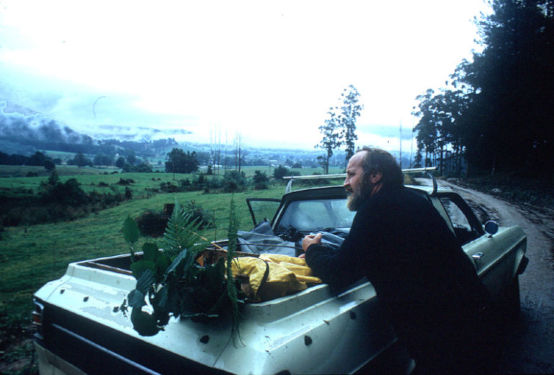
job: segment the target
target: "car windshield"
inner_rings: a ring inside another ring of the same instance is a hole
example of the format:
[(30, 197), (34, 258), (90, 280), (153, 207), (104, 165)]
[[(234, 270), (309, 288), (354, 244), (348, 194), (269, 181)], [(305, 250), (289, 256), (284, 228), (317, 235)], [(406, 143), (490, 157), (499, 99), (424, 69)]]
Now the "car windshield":
[(355, 213), (349, 210), (346, 205), (346, 199), (341, 199), (322, 199), (298, 201), (291, 202), (286, 206), (285, 211), (278, 224), (277, 230), (280, 231), (292, 227), (299, 231), (308, 232), (326, 229), (350, 229)]

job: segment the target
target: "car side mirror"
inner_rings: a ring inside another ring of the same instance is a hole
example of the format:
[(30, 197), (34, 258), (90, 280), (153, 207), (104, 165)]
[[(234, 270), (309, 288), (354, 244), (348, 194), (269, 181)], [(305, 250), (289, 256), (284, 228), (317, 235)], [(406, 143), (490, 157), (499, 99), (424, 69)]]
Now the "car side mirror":
[(484, 228), (485, 232), (491, 237), (498, 232), (499, 226), (495, 221), (490, 220), (485, 223)]

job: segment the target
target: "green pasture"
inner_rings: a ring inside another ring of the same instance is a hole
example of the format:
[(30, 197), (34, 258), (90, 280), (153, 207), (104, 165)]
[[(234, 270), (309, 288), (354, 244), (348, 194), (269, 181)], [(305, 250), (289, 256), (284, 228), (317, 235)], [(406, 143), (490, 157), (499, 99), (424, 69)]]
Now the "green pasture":
[[(179, 180), (186, 179), (191, 180), (195, 174), (184, 174), (160, 173), (156, 172), (150, 173), (112, 173), (115, 169), (103, 169), (86, 167), (82, 168), (69, 166), (64, 168), (56, 168), (62, 183), (73, 177), (81, 184), (81, 188), (87, 192), (95, 190), (99, 192), (105, 192), (110, 191), (111, 187), (124, 189), (124, 186), (116, 185), (121, 179), (134, 181), (129, 186), (133, 191), (133, 193), (142, 193), (148, 188), (159, 188), (161, 183), (168, 182), (178, 185)], [(0, 178), (0, 189), (15, 189), (20, 188), (31, 189), (36, 193), (41, 182), (48, 179), (50, 173), (41, 174), (37, 177), (28, 177), (20, 176)], [(44, 168), (38, 167), (24, 167), (29, 169), (36, 168), (44, 170)], [(110, 186), (101, 186), (102, 183)]]
[[(48, 281), (62, 276), (69, 262), (104, 256), (126, 253), (128, 249), (120, 231), (122, 223), (127, 216), (135, 218), (145, 211), (150, 210), (161, 211), (166, 203), (178, 202), (182, 205), (189, 201), (193, 201), (214, 215), (216, 227), (200, 233), (211, 240), (225, 238), (227, 234), (230, 200), (234, 199), (240, 223), (240, 229), (247, 230), (252, 229), (251, 218), (245, 201), (245, 197), (279, 198), (283, 192), (283, 186), (276, 186), (271, 189), (230, 194), (204, 194), (200, 192), (193, 192), (166, 194), (157, 194), (148, 199), (135, 199), (113, 207), (74, 221), (37, 225), (26, 227), (6, 227), (0, 242), (0, 272), (2, 279), (0, 290), (0, 314), (17, 320), (29, 318), (32, 295), (41, 285)], [(141, 241), (149, 240), (144, 237)]]
[[(16, 319), (27, 319), (31, 306), (32, 295), (43, 283), (61, 276), (69, 262), (123, 253), (129, 251), (119, 231), (124, 219), (128, 216), (135, 218), (147, 210), (161, 211), (166, 203), (179, 202), (182, 206), (191, 200), (214, 216), (216, 227), (202, 232), (204, 236), (211, 240), (226, 238), (230, 201), (234, 199), (240, 221), (240, 229), (247, 230), (252, 229), (251, 218), (245, 201), (246, 197), (280, 198), (284, 192), (285, 182), (272, 182), (267, 190), (249, 190), (239, 193), (204, 193), (200, 191), (175, 193), (145, 193), (147, 189), (160, 188), (160, 183), (170, 182), (177, 186), (182, 178), (194, 179), (194, 174), (150, 173), (106, 173), (105, 169), (68, 167), (58, 169), (61, 181), (76, 177), (85, 191), (108, 192), (109, 189), (122, 189), (126, 187), (116, 184), (122, 179), (134, 181), (129, 186), (133, 191), (133, 199), (113, 207), (74, 221), (18, 227), (6, 227), (0, 234), (0, 272), (2, 279), (0, 290), (0, 316)], [(10, 177), (0, 178), (0, 186), (1, 190), (20, 188), (31, 189), (36, 192), (41, 182), (47, 179), (47, 175), (36, 177)], [(256, 170), (260, 170), (271, 177), (273, 172), (267, 167), (244, 167), (244, 171), (247, 176), (253, 176)], [(303, 174), (312, 174), (318, 170), (307, 168), (300, 170)], [(302, 187), (302, 183), (295, 183), (296, 188)], [(100, 187), (101, 182), (109, 187)]]
[[(182, 179), (197, 180), (197, 174), (178, 174), (158, 172), (150, 173), (121, 173), (113, 168), (100, 168), (68, 166), (57, 166), (56, 170), (62, 182), (75, 177), (83, 190), (109, 193), (115, 190), (122, 192), (128, 186), (133, 192), (133, 198), (117, 206), (97, 212), (73, 221), (3, 228), (0, 232), (0, 273), (2, 277), (0, 285), (0, 341), (7, 337), (21, 337), (29, 326), (32, 307), (32, 296), (45, 282), (60, 278), (66, 270), (68, 263), (88, 259), (125, 253), (129, 251), (121, 232), (122, 223), (128, 216), (135, 218), (147, 210), (161, 211), (165, 204), (179, 202), (182, 206), (192, 201), (215, 217), (215, 228), (206, 229), (199, 233), (210, 240), (222, 239), (227, 237), (230, 202), (234, 199), (240, 230), (250, 230), (253, 226), (246, 202), (247, 197), (279, 198), (283, 195), (286, 182), (272, 180), (274, 168), (264, 166), (249, 166), (241, 169), (250, 180), (258, 169), (270, 178), (269, 190), (253, 190), (250, 183), (248, 191), (237, 193), (205, 193), (201, 191), (172, 193), (157, 192), (163, 182), (179, 186)], [(2, 166), (0, 168), (0, 191), (8, 195), (24, 195), (36, 193), (41, 182), (48, 179), (49, 173), (42, 167)], [(21, 357), (30, 356), (32, 349), (26, 346), (25, 349), (9, 349), (0, 356), (2, 360), (16, 361)], [(321, 173), (320, 168), (292, 169), (302, 175)], [(295, 182), (296, 189), (311, 186), (314, 182)], [(140, 238), (138, 246), (147, 241), (153, 238)], [(128, 185), (118, 184), (120, 180), (133, 181)], [(38, 173), (37, 177), (26, 177), (29, 172)], [(217, 175), (222, 176), (225, 170), (220, 170)], [(341, 173), (338, 169), (330, 173)], [(334, 181), (330, 183), (342, 183), (342, 181)], [(213, 176), (204, 176), (209, 180)]]
[[(158, 172), (146, 173), (120, 173), (118, 168), (102, 168), (67, 166), (57, 166), (56, 170), (62, 182), (74, 177), (81, 184), (81, 188), (87, 192), (96, 191), (101, 193), (108, 192), (114, 188), (124, 190), (124, 186), (116, 185), (122, 179), (135, 181), (129, 185), (135, 195), (141, 196), (145, 195), (145, 190), (159, 188), (161, 183), (168, 182), (178, 185), (180, 180), (185, 179), (192, 180), (198, 174), (194, 173), (188, 174)], [(0, 165), (0, 190), (21, 188), (30, 189), (36, 192), (41, 182), (46, 180), (50, 174), (42, 167)], [(250, 179), (258, 169), (272, 179), (274, 168), (266, 166), (247, 166), (240, 169)], [(321, 174), (322, 168), (295, 168), (290, 171), (302, 175)], [(331, 168), (329, 173), (344, 173), (341, 168)], [(37, 177), (26, 177), (29, 172), (39, 173)], [(223, 176), (225, 170), (220, 170), (216, 176)], [(100, 186), (101, 182), (110, 186)], [(204, 176), (209, 179), (215, 176)]]
[[(39, 166), (28, 166), (6, 165), (0, 165), (0, 182), (2, 178), (24, 178), (30, 173), (35, 173), (40, 177), (50, 176), (50, 172), (43, 167)], [(56, 168), (57, 173), (61, 176), (74, 176), (72, 177), (83, 175), (95, 175), (107, 173), (118, 172), (120, 168), (112, 167), (80, 167), (72, 165), (57, 165)]]

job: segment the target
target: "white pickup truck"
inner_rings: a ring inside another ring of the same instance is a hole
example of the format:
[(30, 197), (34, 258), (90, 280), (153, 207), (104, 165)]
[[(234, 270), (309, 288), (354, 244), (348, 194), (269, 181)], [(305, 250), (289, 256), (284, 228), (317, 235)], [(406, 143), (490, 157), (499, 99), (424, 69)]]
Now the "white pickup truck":
[[(172, 318), (163, 331), (151, 336), (141, 336), (134, 329), (129, 317), (120, 311), (121, 303), (135, 287), (136, 281), (131, 272), (129, 254), (70, 263), (65, 275), (44, 285), (34, 296), (35, 309), (33, 317), (38, 329), (34, 339), (41, 374), (170, 374), (174, 373), (267, 374), (410, 373), (413, 363), (398, 342), (390, 325), (379, 309), (374, 287), (366, 280), (361, 280), (337, 295), (332, 293), (326, 284), (315, 285), (295, 294), (260, 303), (243, 303), (240, 310), (240, 343), (231, 340), (230, 316), (207, 322)], [(516, 313), (519, 308), (519, 291), (518, 276), (526, 267), (526, 236), (519, 227), (500, 228), (493, 222), (482, 225), (465, 201), (454, 192), (430, 187), (408, 186), (427, 197), (456, 235), (485, 285), (506, 312)], [(291, 230), (303, 234), (331, 228), (337, 233), (348, 233), (354, 215), (345, 206), (345, 190), (338, 186), (298, 190), (286, 193), (281, 200), (248, 199), (255, 225), (258, 212), (273, 212), (271, 226), (275, 234), (290, 235)]]

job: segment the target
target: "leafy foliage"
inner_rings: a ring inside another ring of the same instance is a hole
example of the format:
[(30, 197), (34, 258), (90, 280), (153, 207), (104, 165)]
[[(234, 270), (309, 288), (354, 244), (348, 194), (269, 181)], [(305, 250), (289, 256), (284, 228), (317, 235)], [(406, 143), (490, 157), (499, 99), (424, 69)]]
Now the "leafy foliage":
[[(146, 211), (136, 218), (136, 222), (138, 226), (139, 230), (142, 235), (153, 237), (159, 237), (163, 235), (166, 229), (172, 211), (167, 212), (164, 208), (164, 211), (156, 211), (150, 210)], [(199, 229), (213, 228), (215, 225), (215, 220), (213, 214), (203, 208), (193, 200), (186, 202), (184, 209), (187, 219), (197, 224)]]
[(198, 224), (199, 229), (212, 228), (215, 226), (215, 219), (213, 214), (203, 208), (192, 199), (185, 204), (185, 211), (190, 218), (190, 220)]
[(452, 152), (458, 159), (463, 155), (473, 168), (480, 170), (509, 170), (524, 168), (541, 173), (550, 167), (550, 160), (554, 159), (554, 133), (551, 125), (554, 118), (554, 70), (551, 65), (554, 58), (554, 2), (550, 0), (529, 1), (511, 0), (493, 0), (492, 5), (493, 13), (481, 19), (478, 23), (484, 49), (474, 53), (472, 61), (462, 61), (451, 76), (452, 82), (436, 93), (431, 90), (417, 98), (421, 101), (414, 114), (420, 117), (417, 129), (418, 150), (425, 151), (426, 159), (446, 158), (445, 154)]
[(96, 165), (113, 165), (114, 163), (113, 157), (103, 154), (96, 154), (93, 159), (93, 164)]
[(93, 162), (83, 154), (84, 153), (78, 152), (73, 159), (69, 160), (68, 159), (68, 164), (72, 165), (76, 165), (80, 167), (87, 166), (92, 166)]
[[(156, 334), (168, 323), (170, 316), (197, 319), (208, 319), (217, 317), (230, 307), (233, 317), (232, 335), (238, 333), (238, 292), (229, 268), (225, 266), (225, 259), (221, 258), (212, 264), (207, 263), (202, 265), (196, 262), (199, 253), (205, 249), (208, 242), (198, 234), (199, 222), (176, 203), (163, 238), (164, 251), (161, 251), (155, 243), (148, 242), (143, 245), (143, 254), (140, 259), (134, 256), (134, 244), (137, 238), (138, 228), (135, 221), (126, 219), (123, 230), (125, 238), (131, 245), (131, 253), (134, 259), (131, 269), (137, 281), (136, 288), (127, 295), (127, 303), (132, 309), (131, 320), (135, 329), (139, 334), (147, 336)], [(233, 204), (231, 202), (231, 216), (229, 230), (230, 243), (227, 264), (232, 260), (238, 226)], [(153, 308), (152, 315), (141, 310), (147, 304), (146, 299)]]
[(232, 336), (237, 337), (239, 333), (238, 330), (239, 323), (238, 300), (237, 290), (231, 270), (231, 262), (233, 261), (237, 246), (238, 239), (237, 238), (237, 233), (239, 225), (238, 219), (235, 210), (234, 200), (231, 200), (230, 211), (228, 235), (229, 235), (229, 243), (227, 255), (227, 265), (228, 265), (226, 274), (227, 278), (227, 293), (232, 309)]
[(325, 156), (319, 157), (320, 162), (324, 169), (325, 174), (329, 173), (329, 163), (330, 159), (333, 155), (335, 149), (345, 145), (346, 147), (346, 161), (354, 154), (355, 142), (357, 140), (356, 129), (356, 120), (360, 115), (363, 107), (359, 102), (359, 93), (353, 85), (349, 85), (341, 94), (340, 102), (339, 106), (331, 107), (328, 112), (328, 117), (319, 128), (322, 135), (322, 139), (316, 147), (320, 147), (326, 151)]
[(287, 168), (281, 165), (278, 166), (278, 167), (274, 169), (274, 171), (273, 175), (275, 179), (281, 179), (285, 176), (290, 175), (290, 170)]
[(89, 198), (85, 192), (81, 189), (80, 184), (75, 178), (68, 179), (65, 183), (61, 183), (55, 169), (51, 174), (47, 182), (42, 182), (39, 188), (39, 195), (41, 200), (45, 202), (53, 202), (66, 205), (79, 206), (89, 202)]
[(37, 151), (30, 157), (28, 159), (25, 163), (26, 165), (35, 166), (44, 166), (47, 170), (51, 170), (55, 168), (55, 166), (53, 160), (49, 157), (40, 152)]
[(139, 230), (142, 235), (153, 237), (158, 237), (162, 236), (165, 230), (168, 221), (168, 217), (162, 212), (157, 212), (149, 210), (141, 214), (136, 220)]
[(344, 89), (341, 95), (342, 103), (340, 107), (340, 112), (338, 119), (341, 131), (341, 137), (344, 142), (346, 153), (346, 160), (349, 160), (354, 153), (355, 146), (355, 142), (357, 139), (357, 135), (355, 134), (356, 128), (356, 119), (360, 116), (363, 105), (359, 104), (359, 93), (353, 85), (350, 85)]
[(168, 160), (165, 165), (166, 172), (179, 173), (190, 173), (198, 170), (199, 163), (195, 152), (184, 152), (182, 149), (174, 148), (168, 155)]
[(330, 108), (327, 114), (329, 117), (325, 120), (323, 125), (319, 126), (319, 129), (322, 135), (322, 138), (320, 142), (316, 147), (320, 147), (326, 151), (326, 155), (322, 159), (322, 165), (324, 169), (324, 173), (328, 175), (329, 165), (329, 161), (333, 154), (333, 150), (339, 147), (343, 144), (340, 134), (339, 122), (334, 108)]
[(169, 220), (164, 236), (163, 241), (165, 251), (172, 257), (176, 255), (185, 249), (196, 252), (206, 247), (206, 243), (196, 233), (200, 227), (196, 220), (192, 220), (191, 215), (185, 212), (177, 202), (172, 215)]
[(254, 188), (257, 190), (267, 189), (268, 187), (269, 179), (266, 174), (267, 173), (256, 170), (254, 176), (253, 175)]
[(223, 183), (223, 188), (225, 192), (237, 192), (244, 191), (247, 185), (247, 181), (244, 172), (240, 172), (236, 170), (233, 170), (225, 172)]

